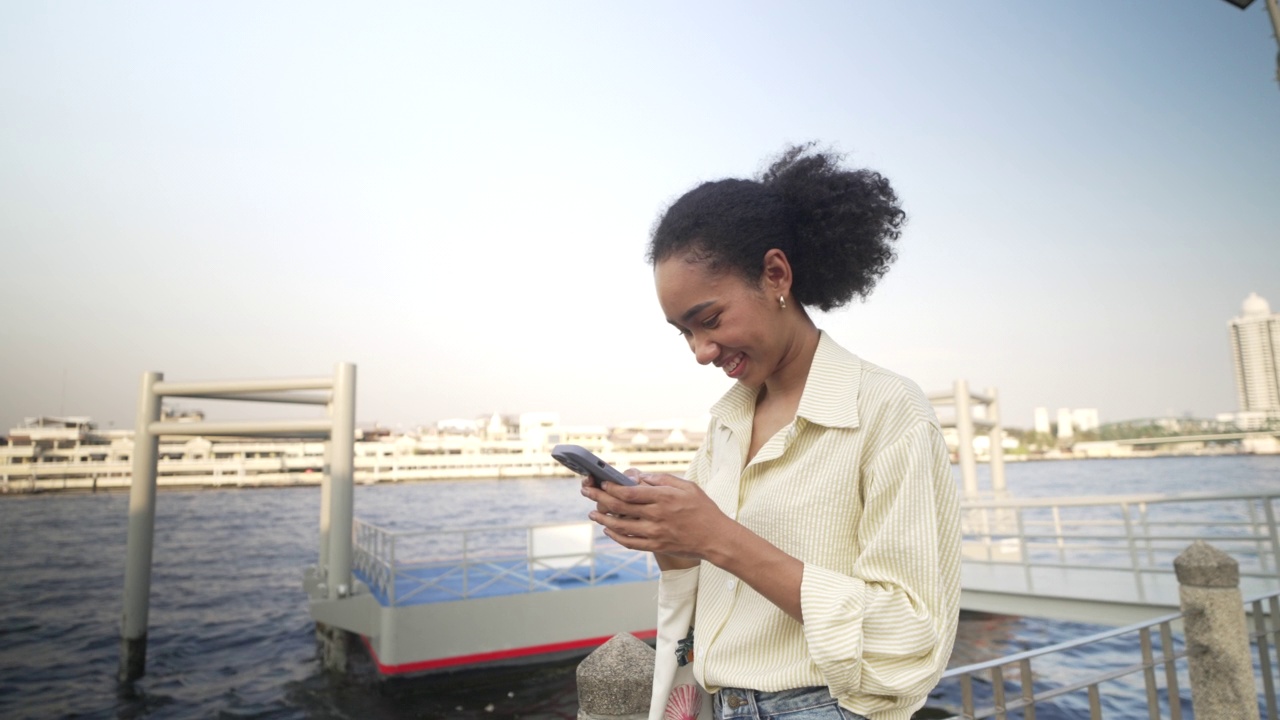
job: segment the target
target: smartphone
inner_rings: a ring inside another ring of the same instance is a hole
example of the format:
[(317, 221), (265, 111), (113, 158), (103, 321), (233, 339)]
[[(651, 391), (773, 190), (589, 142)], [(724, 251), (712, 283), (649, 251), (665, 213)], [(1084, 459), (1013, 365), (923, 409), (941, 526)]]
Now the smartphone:
[(592, 477), (595, 487), (601, 487), (603, 482), (613, 482), (627, 486), (637, 485), (637, 481), (621, 472), (581, 446), (569, 444), (559, 444), (553, 448), (551, 454), (553, 458), (580, 475)]

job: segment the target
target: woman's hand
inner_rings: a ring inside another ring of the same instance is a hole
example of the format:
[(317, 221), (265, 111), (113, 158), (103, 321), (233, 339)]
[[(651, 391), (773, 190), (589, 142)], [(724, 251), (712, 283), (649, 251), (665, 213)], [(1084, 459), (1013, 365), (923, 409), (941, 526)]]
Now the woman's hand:
[(692, 567), (705, 560), (738, 577), (795, 619), (803, 624), (800, 594), (804, 565), (730, 518), (695, 484), (669, 474), (645, 474), (633, 469), (625, 473), (638, 480), (638, 486), (624, 486), (608, 482), (598, 489), (588, 480), (583, 483), (582, 494), (597, 503), (596, 511), (589, 514), (590, 519), (603, 526), (606, 535), (628, 549), (652, 552), (663, 571)]
[(582, 494), (597, 503), (597, 509), (588, 517), (604, 527), (604, 533), (624, 547), (686, 560), (676, 565), (688, 567), (714, 555), (717, 543), (725, 537), (724, 527), (726, 523), (733, 523), (697, 485), (668, 474), (648, 474), (632, 469), (625, 473), (640, 483), (630, 487), (608, 482), (601, 488), (594, 487), (589, 479), (583, 482)]

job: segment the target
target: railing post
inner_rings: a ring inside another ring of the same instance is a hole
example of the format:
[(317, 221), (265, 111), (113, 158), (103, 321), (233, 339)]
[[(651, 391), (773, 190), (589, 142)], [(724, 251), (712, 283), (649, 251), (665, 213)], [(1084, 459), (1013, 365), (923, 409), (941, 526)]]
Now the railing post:
[(986, 407), (987, 418), (991, 423), (989, 434), (989, 468), (991, 477), (992, 489), (996, 497), (1007, 491), (1003, 452), (1003, 430), (1001, 421), (997, 388), (990, 387), (986, 389), (989, 401)]
[(163, 377), (160, 372), (147, 372), (142, 376), (132, 459), (133, 469), (130, 490), (125, 577), (121, 631), (121, 652), (118, 676), (123, 683), (135, 680), (145, 675), (145, 666), (149, 609), (149, 595), (152, 565), (158, 458), (158, 439), (150, 430), (150, 424), (160, 420), (161, 400), (154, 387)]
[(643, 720), (648, 718), (653, 685), (654, 650), (627, 632), (616, 635), (585, 658), (579, 665), (576, 672), (579, 704), (578, 720)]
[(1256, 720), (1260, 718), (1242, 597), (1239, 588), (1239, 566), (1233, 558), (1201, 540), (1197, 540), (1174, 560), (1183, 615), (1193, 708), (1196, 717), (1226, 720)]
[(329, 571), (327, 580), (329, 599), (337, 599), (350, 593), (352, 586), (351, 561), (352, 551), (353, 497), (353, 471), (355, 398), (356, 386), (355, 366), (350, 363), (338, 363), (335, 373), (332, 408), (333, 412), (330, 446)]
[(1276, 518), (1273, 505), (1273, 498), (1264, 496), (1263, 500), (1266, 519), (1271, 546), (1272, 558), (1272, 566), (1277, 575), (1280, 576), (1280, 537), (1277, 533), (1277, 527)]
[(389, 559), (388, 565), (389, 575), (389, 587), (388, 596), (390, 605), (394, 607), (396, 604), (396, 582), (397, 578), (396, 555), (396, 535), (389, 535), (389, 549), (388, 553)]
[(1024, 571), (1024, 576), (1028, 592), (1034, 592), (1034, 583), (1030, 557), (1026, 540), (1026, 535), (1022, 508), (1014, 508), (1020, 560), (1023, 565)]
[(1139, 601), (1145, 601), (1145, 590), (1142, 573), (1139, 564), (1136, 542), (1134, 535), (1129, 509), (1129, 504), (1122, 502), (1120, 506), (1123, 517), (1123, 522), (1131, 569)]
[(976, 475), (976, 461), (973, 448), (974, 428), (971, 405), (971, 397), (966, 379), (955, 380), (954, 393), (955, 420), (958, 442), (957, 453), (962, 475), (965, 497), (976, 498), (979, 493)]
[(1059, 562), (1065, 564), (1065, 543), (1061, 521), (1059, 506), (1055, 504), (1052, 507), (1052, 514), (1054, 523), (1056, 542), (1059, 552)]

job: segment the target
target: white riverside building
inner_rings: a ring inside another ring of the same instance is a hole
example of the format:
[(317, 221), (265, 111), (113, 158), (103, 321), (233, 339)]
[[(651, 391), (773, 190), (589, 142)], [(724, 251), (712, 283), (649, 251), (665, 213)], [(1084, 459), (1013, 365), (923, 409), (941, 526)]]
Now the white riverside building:
[(1272, 313), (1268, 302), (1254, 291), (1244, 300), (1240, 316), (1229, 321), (1229, 329), (1237, 392), (1238, 411), (1235, 415), (1236, 424), (1241, 428), (1248, 429), (1265, 426), (1268, 421), (1280, 420), (1280, 314)]
[[(705, 433), (679, 421), (627, 425), (611, 428), (562, 426), (556, 413), (527, 413), (521, 416), (487, 416), (464, 428), (455, 420), (418, 433), (397, 435), (380, 428), (358, 431), (354, 449), (355, 481), (363, 483), (480, 478), (570, 477), (572, 473), (550, 457), (550, 449), (561, 442), (582, 445), (618, 467), (684, 473)], [(0, 492), (129, 488), (132, 471), (133, 430), (98, 432), (89, 417), (37, 417), (10, 431), (5, 445), (0, 445)], [(161, 436), (159, 444), (158, 485), (164, 487), (228, 487), (318, 485), (325, 470), (325, 442), (319, 441)]]

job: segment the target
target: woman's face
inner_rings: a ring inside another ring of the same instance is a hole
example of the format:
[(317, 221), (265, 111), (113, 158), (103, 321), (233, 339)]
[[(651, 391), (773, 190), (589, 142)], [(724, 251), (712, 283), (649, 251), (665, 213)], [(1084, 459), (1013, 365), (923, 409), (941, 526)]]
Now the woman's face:
[(749, 283), (733, 272), (711, 273), (703, 262), (688, 262), (685, 255), (676, 255), (656, 263), (654, 273), (658, 299), (667, 320), (685, 338), (699, 363), (716, 365), (729, 377), (754, 387), (759, 387), (773, 374), (782, 362), (785, 315), (776, 297), (771, 297), (761, 288)]

